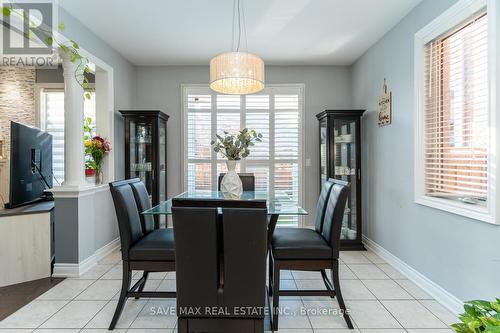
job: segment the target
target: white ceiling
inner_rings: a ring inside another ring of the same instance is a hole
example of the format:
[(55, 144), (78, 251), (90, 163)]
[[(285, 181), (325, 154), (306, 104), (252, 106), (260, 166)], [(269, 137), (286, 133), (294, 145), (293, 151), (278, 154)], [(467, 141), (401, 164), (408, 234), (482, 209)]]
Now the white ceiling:
[[(263, 58), (266, 64), (285, 65), (350, 65), (422, 0), (244, 0), (248, 41), (248, 51), (257, 54)], [(207, 64), (214, 55), (231, 50), (233, 0), (224, 0), (59, 0), (60, 5), (135, 65), (194, 65)]]

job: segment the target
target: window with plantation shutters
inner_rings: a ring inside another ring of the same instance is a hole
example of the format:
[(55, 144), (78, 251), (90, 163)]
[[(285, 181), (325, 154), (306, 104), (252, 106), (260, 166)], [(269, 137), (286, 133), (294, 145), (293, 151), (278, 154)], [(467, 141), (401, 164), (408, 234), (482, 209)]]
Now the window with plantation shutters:
[[(288, 85), (270, 86), (257, 94), (247, 95), (223, 95), (213, 92), (206, 86), (184, 86), (184, 130), (186, 163), (184, 177), (185, 190), (217, 190), (218, 175), (226, 171), (225, 159), (211, 150), (210, 142), (217, 134), (221, 134), (225, 131), (233, 133), (245, 128), (253, 129), (263, 135), (263, 140), (252, 147), (250, 156), (239, 163), (237, 172), (254, 173), (256, 180), (256, 191), (264, 191), (284, 196), (289, 200), (299, 203), (301, 193), (301, 165), (300, 160), (301, 130), (302, 87), (297, 85)], [(280, 217), (280, 224), (297, 224), (297, 217)]]
[[(54, 185), (61, 185), (64, 180), (64, 89), (52, 88), (43, 88), (40, 93), (40, 128), (53, 136), (53, 173), (55, 180)], [(93, 121), (92, 125), (95, 127), (96, 111), (95, 96), (95, 92), (90, 92), (91, 99), (84, 98), (84, 113), (85, 117), (91, 117)], [(83, 126), (83, 118), (82, 120), (82, 128)]]
[(465, 201), (472, 204), (486, 205), (488, 186), (488, 165), (487, 161), (489, 137), (488, 76), (488, 33), (486, 12), (472, 18), (449, 33), (430, 42), (425, 47), (425, 149), (425, 189), (427, 195)]

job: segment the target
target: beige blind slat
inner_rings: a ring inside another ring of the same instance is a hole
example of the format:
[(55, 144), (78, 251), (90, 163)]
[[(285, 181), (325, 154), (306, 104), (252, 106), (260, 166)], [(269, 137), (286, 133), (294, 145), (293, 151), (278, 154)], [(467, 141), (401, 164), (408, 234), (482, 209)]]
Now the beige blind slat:
[(488, 58), (487, 13), (475, 16), (453, 31), (430, 42), (425, 46), (424, 113), (424, 156), (425, 190), (426, 194), (457, 199), (472, 197), (486, 198), (488, 190), (488, 142), (489, 138), (488, 87)]

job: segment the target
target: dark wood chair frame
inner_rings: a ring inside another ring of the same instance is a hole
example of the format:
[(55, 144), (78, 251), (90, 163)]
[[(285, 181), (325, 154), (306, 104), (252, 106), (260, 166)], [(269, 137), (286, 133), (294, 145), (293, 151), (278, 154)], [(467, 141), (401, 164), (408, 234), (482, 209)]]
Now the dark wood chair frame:
[[(273, 331), (278, 331), (279, 303), (279, 296), (327, 296), (332, 298), (336, 297), (344, 318), (349, 329), (354, 329), (354, 327), (348, 313), (341, 291), (339, 277), (339, 259), (334, 256), (333, 259), (322, 259), (318, 260), (310, 259), (295, 259), (279, 260), (275, 259), (271, 249), (269, 252), (269, 296), (272, 297), (272, 327)], [(326, 290), (280, 290), (280, 270), (313, 271), (320, 271)], [(328, 278), (326, 270), (331, 269), (331, 277), (333, 284)], [(335, 180), (335, 182), (341, 183), (345, 182)]]
[[(137, 299), (142, 297), (153, 298), (176, 298), (176, 292), (164, 291), (145, 291), (143, 290), (147, 281), (148, 276), (150, 272), (175, 272), (175, 261), (145, 261), (123, 260), (122, 263), (122, 285), (117, 306), (108, 330), (113, 330), (123, 310), (123, 308), (127, 299), (133, 297)], [(131, 287), (132, 277), (132, 271), (139, 270), (144, 271), (143, 276)], [(138, 179), (131, 179), (110, 183), (111, 190), (113, 191), (113, 187), (120, 186), (138, 181)]]

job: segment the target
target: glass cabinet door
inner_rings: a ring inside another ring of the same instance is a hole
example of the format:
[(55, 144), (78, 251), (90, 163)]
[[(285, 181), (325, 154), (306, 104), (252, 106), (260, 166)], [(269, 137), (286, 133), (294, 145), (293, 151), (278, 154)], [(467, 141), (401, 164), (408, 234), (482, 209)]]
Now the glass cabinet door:
[(151, 201), (151, 193), (153, 193), (153, 152), (152, 129), (152, 122), (130, 120), (129, 124), (130, 136), (130, 159), (129, 163), (130, 167), (130, 178), (140, 178), (145, 185), (150, 196)]
[(163, 201), (167, 200), (167, 190), (166, 186), (167, 182), (166, 175), (167, 175), (166, 166), (166, 159), (167, 149), (166, 145), (167, 125), (166, 121), (161, 121), (160, 119), (159, 124), (159, 169), (158, 173), (159, 181), (159, 202), (163, 202)]
[(351, 188), (345, 211), (341, 232), (341, 239), (354, 240), (358, 238), (357, 221), (357, 204), (356, 200), (357, 196), (357, 173), (358, 167), (356, 158), (357, 146), (358, 142), (356, 142), (357, 135), (356, 130), (356, 121), (349, 119), (334, 119), (333, 123), (334, 149), (334, 168), (335, 178), (343, 180), (351, 183)]
[(321, 181), (320, 188), (322, 188), (323, 184), (328, 178), (327, 149), (328, 145), (327, 126), (327, 118), (323, 118), (320, 122), (320, 177)]

